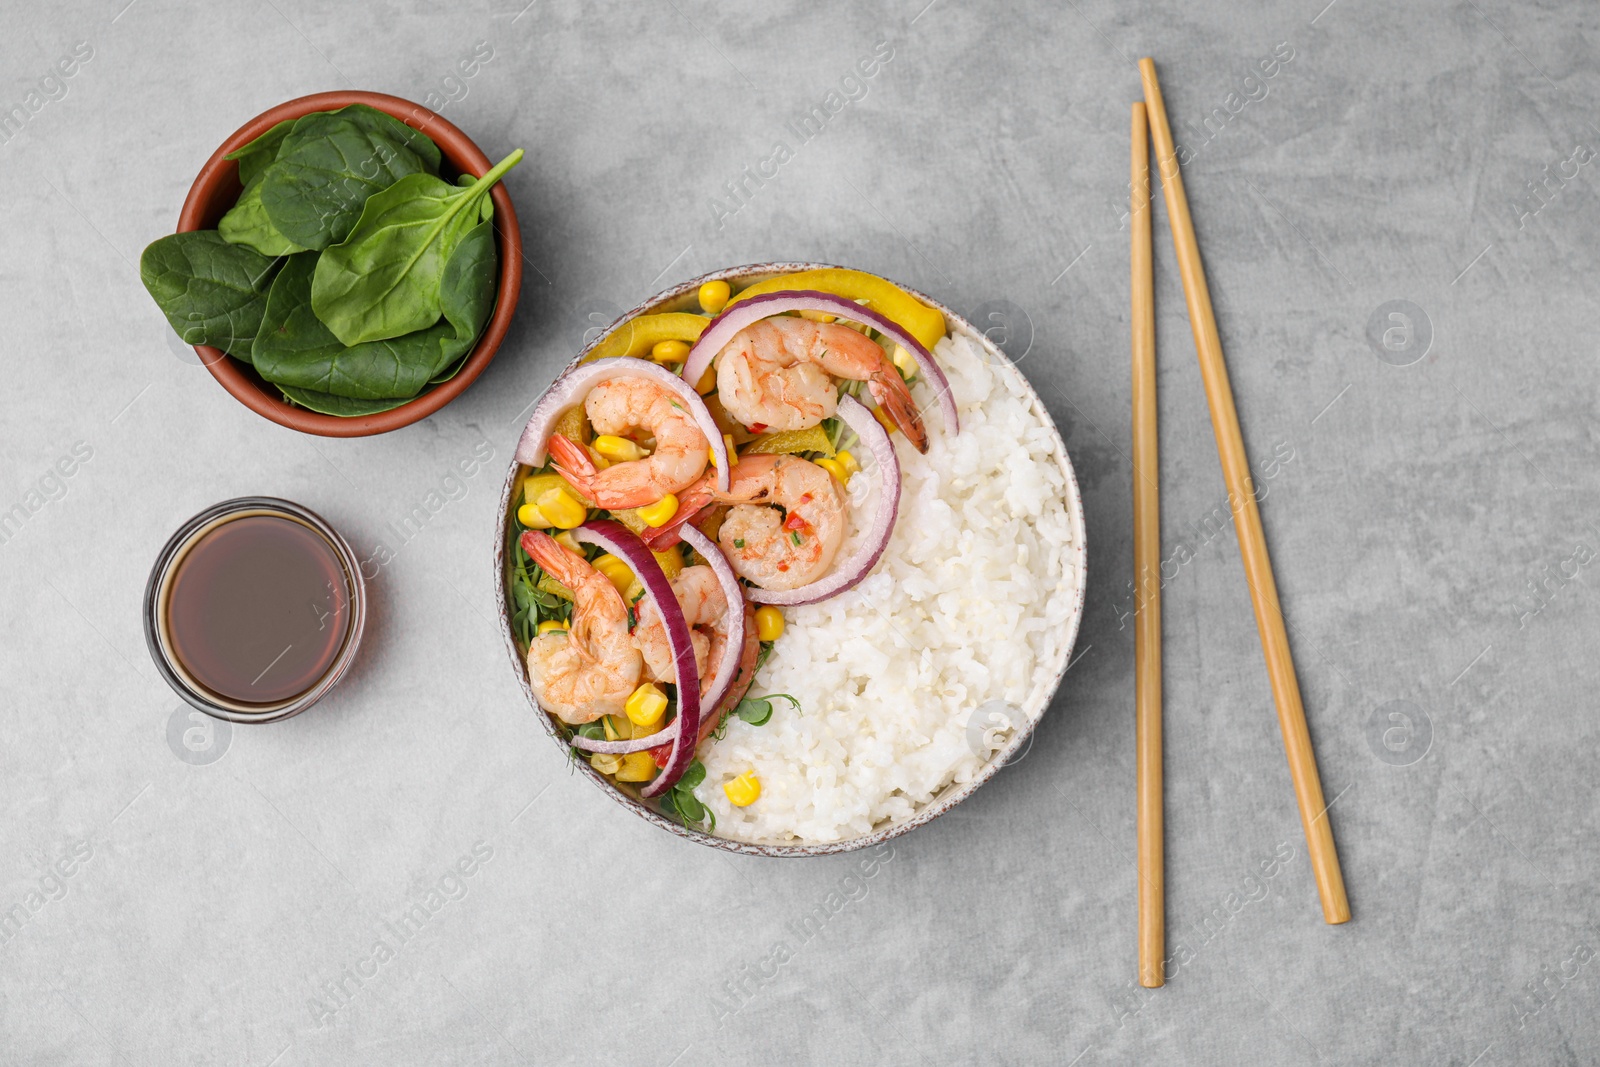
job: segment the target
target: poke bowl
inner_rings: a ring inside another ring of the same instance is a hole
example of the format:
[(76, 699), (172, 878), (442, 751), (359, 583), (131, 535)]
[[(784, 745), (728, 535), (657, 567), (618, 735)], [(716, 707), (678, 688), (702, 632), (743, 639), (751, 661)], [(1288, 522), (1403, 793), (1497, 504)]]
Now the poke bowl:
[(720, 270), (669, 288), (625, 313), (584, 347), (537, 401), (502, 487), (493, 560), (502, 631), (520, 688), (553, 741), (613, 800), (668, 832), (726, 851), (772, 856), (817, 856), (874, 846), (933, 820), (960, 803), (1025, 748), (1067, 670), (1083, 612), (1086, 561), (1081, 496), (1066, 449), (1043, 403), (1005, 354), (965, 318), (925, 295), (868, 273), (816, 263), (765, 263)]

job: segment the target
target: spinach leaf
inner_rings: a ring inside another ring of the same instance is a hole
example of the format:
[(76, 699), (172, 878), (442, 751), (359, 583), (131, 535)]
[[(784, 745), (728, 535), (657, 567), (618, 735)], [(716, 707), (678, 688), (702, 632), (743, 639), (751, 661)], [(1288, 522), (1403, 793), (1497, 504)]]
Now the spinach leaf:
[(278, 386), (286, 399), (309, 410), (324, 414), (346, 417), (367, 415), (389, 410), (410, 402), (411, 397), (373, 400), (361, 400), (336, 396), (326, 393), (286, 386)]
[(275, 159), (282, 143), (297, 120), (289, 119), (279, 123), (243, 147), (225, 156), (226, 160), (237, 161), (239, 178), (244, 187), (250, 186)]
[(346, 345), (397, 337), (429, 326), (439, 318), (442, 276), (459, 242), (479, 223), (479, 205), (496, 182), (522, 159), (524, 152), (518, 148), (470, 187), (454, 186), (432, 175), (410, 174), (368, 199), (358, 222), (345, 240), (329, 248), (317, 262), (311, 302), (318, 317)]
[(442, 154), (436, 144), (427, 135), (384, 112), (364, 104), (355, 104), (326, 114), (343, 116), (375, 133), (380, 133), (400, 141), (421, 159), (430, 173), (438, 174), (442, 161)]
[(273, 285), (253, 354), (258, 373), (275, 384), (367, 401), (414, 396), (471, 349), (494, 304), (497, 261), (491, 225), (484, 222), (471, 230), (458, 246), (443, 274), (441, 297), (444, 320), (401, 337), (344, 346), (317, 317), (312, 307), (313, 279), (318, 257), (310, 252), (292, 256)]
[(217, 231), (192, 231), (163, 237), (145, 248), (140, 261), (140, 278), (174, 329), (186, 344), (209, 344), (247, 362), (266, 307), (268, 291), (280, 260), (264, 255), (251, 248), (226, 242)]
[(304, 247), (291, 241), (274, 227), (261, 202), (261, 184), (258, 182), (247, 187), (234, 207), (225, 214), (218, 224), (218, 231), (224, 240), (230, 243), (248, 246), (265, 255), (276, 257), (306, 251)]
[(382, 125), (363, 112), (352, 115), (350, 107), (338, 112), (316, 113), (302, 117), (284, 139), (275, 161), (260, 175), (262, 203), (273, 225), (289, 239), (306, 248), (322, 249), (344, 238), (355, 224), (368, 198), (406, 175), (425, 172), (431, 163), (416, 151), (418, 137), (433, 149), (432, 165), (437, 166), (437, 148), (423, 136), (392, 119)]

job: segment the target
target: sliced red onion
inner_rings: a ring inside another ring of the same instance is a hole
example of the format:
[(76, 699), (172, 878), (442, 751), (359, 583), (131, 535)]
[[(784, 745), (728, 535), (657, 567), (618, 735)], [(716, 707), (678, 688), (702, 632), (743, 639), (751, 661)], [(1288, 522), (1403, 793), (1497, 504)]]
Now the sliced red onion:
[(725, 597), (730, 621), (726, 640), (719, 663), (712, 665), (712, 679), (701, 702), (706, 714), (714, 713), (731, 687), (737, 675), (745, 641), (746, 618), (743, 590), (731, 565), (717, 544), (691, 524), (685, 524), (680, 531), (680, 536), (706, 560), (716, 575)]
[[(659, 775), (641, 788), (640, 795), (645, 798), (657, 797), (678, 781), (693, 759), (701, 717), (700, 685), (689, 627), (669, 582), (653, 554), (638, 536), (619, 523), (611, 520), (597, 520), (578, 527), (573, 534), (581, 542), (597, 545), (626, 563), (652, 598), (660, 614), (676, 667), (678, 708), (669, 761)], [(659, 734), (650, 739), (654, 748), (666, 740)], [(627, 357), (618, 357), (629, 362), (641, 362)]]
[(953, 434), (959, 433), (959, 422), (956, 403), (949, 382), (929, 351), (914, 337), (898, 324), (876, 312), (843, 297), (812, 290), (794, 290), (763, 294), (731, 305), (709, 323), (691, 350), (681, 373), (685, 383), (698, 383), (717, 355), (740, 330), (765, 318), (790, 311), (810, 311), (826, 313), (869, 325), (910, 352), (928, 382), (937, 392), (947, 431)]
[(720, 430), (702, 398), (686, 380), (647, 360), (630, 357), (609, 357), (571, 367), (548, 388), (538, 402), (526, 425), (516, 450), (516, 458), (520, 462), (536, 469), (546, 462), (548, 442), (556, 422), (566, 412), (582, 404), (591, 389), (602, 381), (623, 376), (641, 377), (673, 390), (707, 438), (714, 460), (718, 489), (728, 489), (728, 461), (726, 445)]
[(877, 462), (879, 493), (870, 531), (847, 560), (836, 561), (828, 574), (814, 582), (793, 590), (771, 590), (753, 586), (746, 591), (752, 602), (786, 605), (801, 605), (822, 601), (851, 588), (864, 579), (885, 551), (893, 529), (901, 493), (901, 474), (896, 452), (888, 433), (865, 406), (846, 394), (839, 398), (838, 415), (870, 448)]
[(676, 738), (677, 722), (676, 718), (673, 723), (668, 725), (665, 729), (647, 737), (627, 740), (609, 741), (588, 738), (576, 735), (569, 740), (571, 745), (589, 752), (622, 755), (658, 747)]

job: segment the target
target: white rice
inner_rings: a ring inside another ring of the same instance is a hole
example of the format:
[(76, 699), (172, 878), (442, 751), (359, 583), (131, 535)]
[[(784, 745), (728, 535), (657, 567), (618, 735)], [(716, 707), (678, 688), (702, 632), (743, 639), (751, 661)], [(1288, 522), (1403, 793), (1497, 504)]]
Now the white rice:
[[(925, 384), (914, 388), (931, 436), (930, 451), (921, 456), (894, 435), (904, 476), (898, 520), (887, 550), (868, 578), (852, 590), (820, 604), (784, 609), (787, 626), (750, 694), (792, 693), (800, 707), (776, 700), (770, 722), (755, 728), (732, 716), (723, 737), (700, 751), (708, 773), (695, 795), (716, 813), (716, 834), (744, 841), (818, 843), (857, 837), (884, 823), (908, 818), (951, 782), (968, 782), (984, 763), (969, 740), (968, 724), (976, 707), (997, 697), (1037, 715), (1060, 664), (1081, 577), (1074, 569), (1077, 537), (1066, 502), (1066, 479), (1054, 433), (1032, 411), (1029, 391), (1015, 368), (987, 363), (980, 347), (959, 336), (941, 341), (935, 351), (958, 403), (963, 432), (951, 438)], [(877, 472), (865, 447), (855, 450), (867, 469), (848, 484), (851, 520), (840, 559), (862, 533), (877, 494)], [(750, 769), (760, 778), (761, 796), (752, 806), (736, 809), (727, 800), (722, 784)]]

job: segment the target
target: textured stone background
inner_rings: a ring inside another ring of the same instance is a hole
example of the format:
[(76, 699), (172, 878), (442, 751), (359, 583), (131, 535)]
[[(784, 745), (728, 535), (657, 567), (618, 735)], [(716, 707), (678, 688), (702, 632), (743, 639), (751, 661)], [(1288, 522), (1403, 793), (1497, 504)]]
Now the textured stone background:
[[(7, 7), (0, 102), (42, 105), (0, 148), (0, 506), (53, 494), (0, 549), (0, 907), (50, 896), (0, 948), (0, 1059), (17, 1064), (1082, 1063), (1592, 1064), (1599, 1057), (1594, 726), (1596, 345), (1598, 15), (1580, 4), (1305, 2), (816, 5), (391, 3), (101, 1)], [(493, 500), (521, 412), (593, 326), (665, 285), (722, 265), (779, 258), (821, 259), (875, 270), (995, 319), (1061, 426), (1086, 492), (1092, 579), (1080, 653), (1029, 754), (947, 818), (894, 843), (865, 877), (855, 856), (787, 863), (730, 857), (660, 834), (571, 776), (519, 697), (492, 619)], [(435, 100), (494, 157), (524, 145), (530, 157), (510, 178), (532, 265), (509, 341), (483, 379), (441, 415), (384, 438), (340, 442), (298, 436), (250, 415), (175, 347), (135, 273), (141, 247), (170, 230), (199, 163), (241, 122), (285, 98), (345, 86)], [(1135, 991), (1125, 193), (1128, 111), (1142, 54), (1159, 60), (1249, 444), (1356, 918), (1342, 929), (1321, 922), (1231, 529), (1162, 210), (1156, 218), (1165, 543), (1184, 554), (1166, 590), (1169, 912), (1175, 979), (1159, 992)], [(168, 743), (177, 708), (143, 650), (138, 605), (149, 562), (180, 520), (222, 497), (263, 492), (303, 501), (367, 551), (476, 447), (494, 457), (372, 583), (373, 619), (357, 669), (333, 697), (295, 721)], [(880, 45), (893, 55), (819, 135), (802, 144), (790, 127)], [(454, 892), (390, 961), (368, 962), (388, 923), (440, 885)], [(723, 188), (782, 144), (792, 156), (742, 203)], [(81, 41), (94, 53), (68, 82), (40, 82)], [(794, 925), (833, 895), (845, 904), (807, 941)], [(63, 482), (40, 480), (77, 445), (93, 455)], [(494, 55), (469, 81), (451, 75), (482, 41)], [(489, 856), (469, 879), (447, 877), (474, 848)]]

